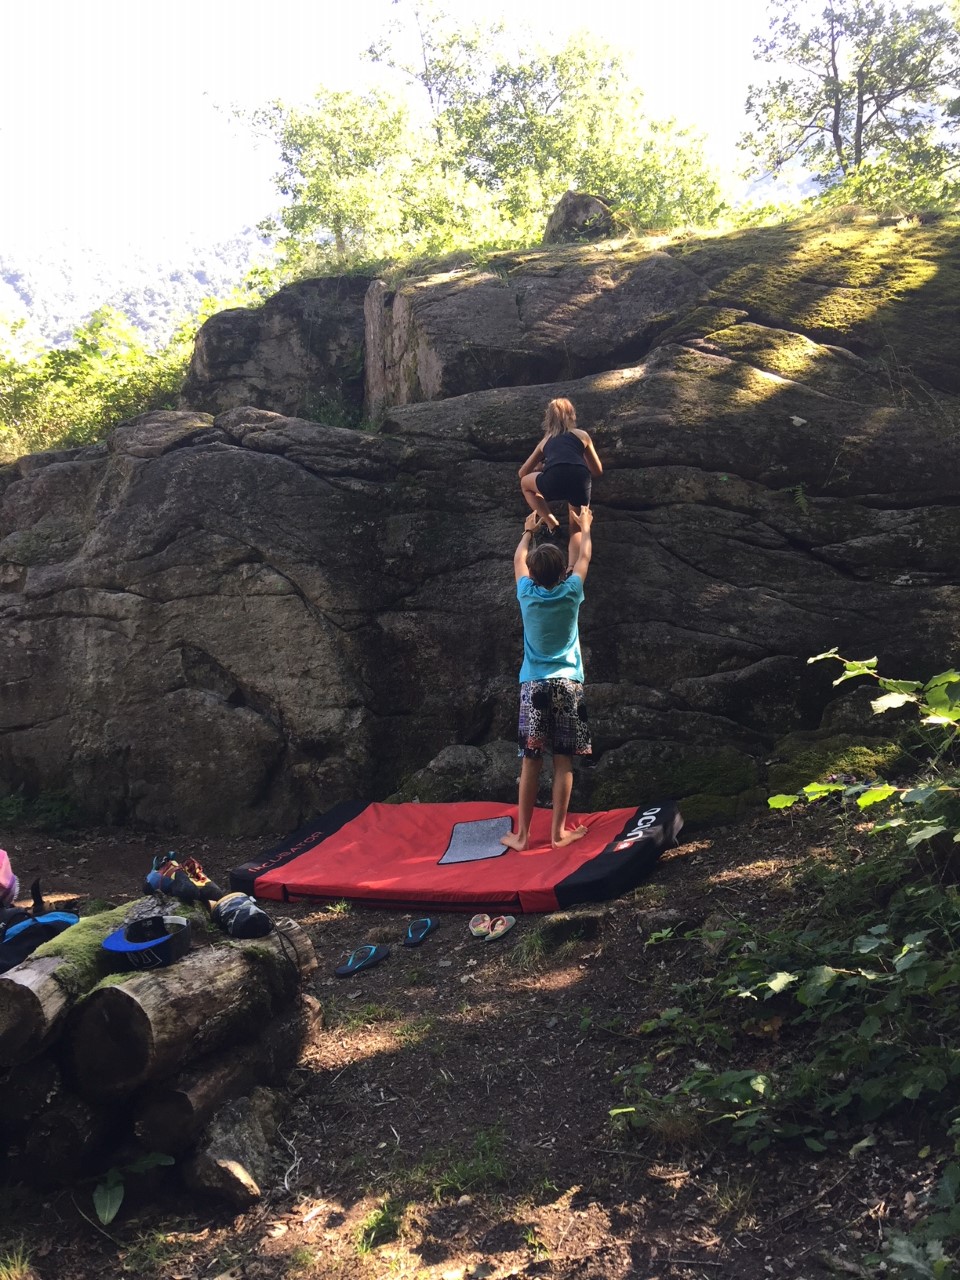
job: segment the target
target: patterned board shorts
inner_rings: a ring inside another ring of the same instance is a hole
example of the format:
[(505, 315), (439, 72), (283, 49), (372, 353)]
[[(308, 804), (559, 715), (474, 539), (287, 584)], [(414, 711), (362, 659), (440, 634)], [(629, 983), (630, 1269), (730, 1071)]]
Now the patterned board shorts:
[(520, 702), (518, 744), (518, 755), (536, 759), (542, 758), (544, 747), (551, 747), (554, 755), (585, 756), (592, 753), (586, 704), (583, 701), (583, 683), (568, 679), (556, 678), (524, 682), (520, 686)]

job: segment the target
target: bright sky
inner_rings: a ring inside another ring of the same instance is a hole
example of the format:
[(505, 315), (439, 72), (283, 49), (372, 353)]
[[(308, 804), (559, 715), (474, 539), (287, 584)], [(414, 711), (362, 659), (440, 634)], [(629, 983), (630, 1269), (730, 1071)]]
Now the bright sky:
[[(70, 0), (5, 0), (4, 19), (5, 66), (0, 82), (0, 165), (6, 194), (0, 205), (0, 246), (20, 254), (51, 240), (87, 244), (108, 253), (165, 254), (188, 242), (224, 238), (264, 217), (277, 202), (270, 180), (275, 157), (232, 117), (231, 106), (251, 108), (276, 98), (304, 102), (318, 85), (363, 88), (379, 73), (359, 55), (399, 11), (387, 0), (100, 0), (94, 5)], [(766, 0), (632, 0), (590, 5), (573, 0), (446, 0), (442, 8), (469, 21), (493, 20), (507, 9), (511, 26), (524, 25), (545, 42), (550, 31), (561, 37), (586, 27), (628, 57), (652, 115), (670, 115), (707, 133), (712, 154), (730, 173), (742, 162), (732, 147), (744, 124), (743, 107), (747, 85), (761, 70), (752, 59), (752, 38), (765, 27)]]

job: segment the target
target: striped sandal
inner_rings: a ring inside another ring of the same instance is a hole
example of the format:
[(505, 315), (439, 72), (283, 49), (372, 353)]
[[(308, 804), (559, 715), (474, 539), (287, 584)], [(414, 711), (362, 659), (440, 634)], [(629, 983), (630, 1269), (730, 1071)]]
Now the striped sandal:
[(485, 936), (485, 941), (490, 941), (501, 937), (515, 925), (516, 921), (514, 917), (509, 915), (503, 915), (495, 918), (491, 921), (489, 929)]
[(468, 926), (471, 933), (474, 937), (483, 938), (487, 938), (490, 933), (492, 923), (490, 915), (485, 914), (476, 914), (470, 921)]

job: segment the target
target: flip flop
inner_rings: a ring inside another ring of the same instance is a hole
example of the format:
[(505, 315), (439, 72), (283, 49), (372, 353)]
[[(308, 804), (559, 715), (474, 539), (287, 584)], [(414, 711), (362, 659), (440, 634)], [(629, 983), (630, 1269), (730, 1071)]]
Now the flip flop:
[(489, 929), (485, 936), (485, 941), (494, 940), (500, 937), (515, 925), (516, 921), (514, 917), (509, 915), (495, 917), (490, 923)]
[(349, 977), (363, 969), (371, 967), (390, 956), (390, 950), (388, 946), (368, 944), (357, 948), (349, 957), (345, 963), (337, 967), (334, 972), (337, 977)]
[(409, 947), (419, 946), (428, 935), (438, 928), (438, 921), (431, 918), (422, 918), (412, 922), (408, 927), (406, 934), (403, 940), (403, 945)]
[(492, 922), (490, 916), (486, 914), (478, 914), (471, 919), (468, 926), (471, 933), (474, 937), (486, 938), (489, 935)]

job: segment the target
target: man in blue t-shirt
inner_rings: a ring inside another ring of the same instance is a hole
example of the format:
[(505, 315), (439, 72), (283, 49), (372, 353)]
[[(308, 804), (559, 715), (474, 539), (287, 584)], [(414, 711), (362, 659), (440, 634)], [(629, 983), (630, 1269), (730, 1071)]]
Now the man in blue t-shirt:
[(567, 573), (567, 558), (550, 542), (533, 548), (533, 531), (540, 517), (533, 513), (527, 520), (514, 557), (515, 579), (523, 623), (524, 657), (520, 673), (519, 753), (522, 758), (519, 790), (517, 831), (502, 838), (502, 843), (520, 852), (528, 848), (530, 824), (537, 796), (544, 748), (552, 748), (553, 772), (551, 845), (559, 849), (586, 834), (584, 825), (568, 831), (566, 823), (573, 782), (572, 757), (591, 755), (589, 728), (582, 698), (584, 677), (577, 618), (584, 598), (583, 584), (592, 555), (592, 510), (584, 504), (580, 517), (581, 529), (571, 535), (569, 555), (574, 567)]

